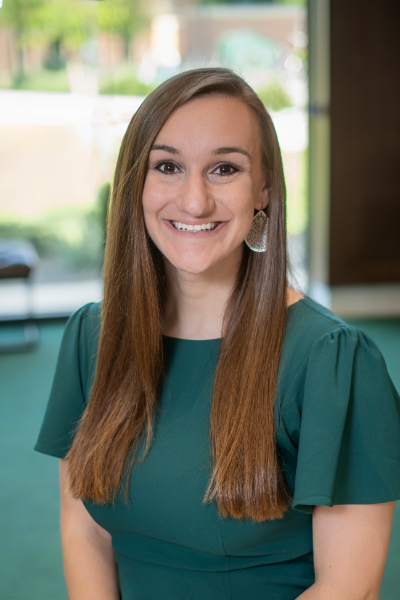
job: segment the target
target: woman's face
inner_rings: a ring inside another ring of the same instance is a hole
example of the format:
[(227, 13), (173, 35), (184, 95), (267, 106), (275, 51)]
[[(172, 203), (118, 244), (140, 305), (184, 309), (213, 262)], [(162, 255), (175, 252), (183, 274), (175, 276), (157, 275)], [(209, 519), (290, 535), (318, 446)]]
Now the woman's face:
[(196, 274), (203, 273), (215, 267), (225, 268), (230, 261), (238, 262), (242, 254), (244, 240), (250, 229), (255, 209), (264, 208), (269, 200), (261, 167), (260, 136), (258, 123), (250, 108), (235, 98), (220, 96), (207, 96), (193, 99), (175, 111), (161, 130), (151, 150), (143, 194), (144, 218), (149, 235), (166, 259), (178, 270)]

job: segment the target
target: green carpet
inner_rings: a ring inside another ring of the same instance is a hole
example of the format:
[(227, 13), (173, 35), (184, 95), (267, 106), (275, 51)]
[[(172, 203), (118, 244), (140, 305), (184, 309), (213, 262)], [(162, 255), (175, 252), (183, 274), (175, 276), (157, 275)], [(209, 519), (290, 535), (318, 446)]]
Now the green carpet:
[[(32, 450), (36, 440), (44, 412), (54, 371), (63, 328), (62, 324), (47, 324), (40, 327), (40, 343), (36, 351), (24, 354), (0, 355), (1, 406), (0, 437), (2, 494), (0, 501), (0, 536), (2, 540), (0, 555), (0, 600), (68, 600), (63, 579), (58, 517), (58, 460), (37, 453)], [(400, 320), (390, 321), (351, 321), (373, 338), (381, 349), (396, 387), (400, 390)], [(381, 592), (382, 600), (398, 600), (400, 585), (400, 504), (398, 502)], [(7, 330), (7, 337), (13, 333)]]
[[(32, 449), (36, 440), (43, 416), (51, 384), (64, 324), (40, 326), (40, 344), (34, 352), (0, 356), (1, 402), (0, 438), (2, 491), (0, 503), (0, 525), (2, 542), (0, 552), (0, 599), (5, 600), (68, 600), (63, 577), (59, 530), (58, 460), (35, 453)], [(10, 339), (10, 331), (1, 337)]]

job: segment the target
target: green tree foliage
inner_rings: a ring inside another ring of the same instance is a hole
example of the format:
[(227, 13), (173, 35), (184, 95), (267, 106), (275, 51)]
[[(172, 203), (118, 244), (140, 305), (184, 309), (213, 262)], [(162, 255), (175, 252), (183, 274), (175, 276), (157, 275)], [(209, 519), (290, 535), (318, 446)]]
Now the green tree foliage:
[(98, 5), (98, 22), (99, 30), (119, 36), (127, 42), (141, 29), (147, 24), (148, 20), (146, 16), (140, 0), (102, 0)]
[(58, 273), (78, 273), (83, 270), (88, 274), (97, 276), (101, 267), (105, 236), (104, 206), (99, 201), (87, 206), (67, 206), (54, 209), (42, 214), (39, 219), (15, 217), (8, 219), (0, 219), (0, 239), (24, 239), (30, 241), (34, 246), (40, 258), (55, 265)]
[(289, 108), (293, 106), (293, 104), (289, 96), (283, 86), (279, 80), (271, 81), (260, 89), (257, 90), (257, 94), (267, 109), (274, 111), (279, 111), (285, 108)]
[(126, 58), (128, 58), (129, 50), (129, 43), (133, 36), (145, 26), (149, 21), (144, 10), (142, 0), (102, 0), (98, 5), (98, 24), (99, 30), (112, 35), (117, 35), (123, 40), (124, 44)]
[(86, 39), (95, 33), (97, 29), (97, 7), (95, 3), (83, 2), (79, 0), (3, 0), (3, 6), (0, 12), (0, 27), (11, 29), (18, 35), (20, 44), (24, 46), (46, 45), (61, 38), (66, 46), (75, 49)]
[(26, 32), (31, 31), (39, 26), (38, 17), (38, 12), (42, 7), (44, 0), (3, 0), (3, 4), (0, 13), (0, 27), (11, 29), (15, 34), (17, 41), (17, 55), (18, 63), (17, 67), (16, 78), (22, 78), (24, 74), (23, 55), (23, 48), (26, 44)]
[[(127, 49), (130, 40), (147, 22), (142, 5), (141, 0), (102, 0), (102, 2), (92, 2), (81, 0), (3, 0), (3, 6), (0, 12), (0, 27), (12, 30), (16, 36), (19, 53), (19, 63), (16, 75), (16, 79), (24, 77), (23, 48), (31, 46), (51, 47), (53, 52), (59, 57), (61, 47), (66, 52), (76, 50), (87, 40), (96, 36), (99, 30), (121, 37)], [(53, 66), (57, 67), (57, 56)]]
[(149, 85), (138, 80), (134, 72), (129, 75), (124, 74), (120, 76), (112, 74), (111, 76), (103, 78), (100, 82), (100, 94), (111, 95), (122, 95), (143, 96), (147, 96), (154, 89), (155, 85)]
[(43, 5), (45, 0), (3, 0), (3, 4), (0, 13), (0, 26), (10, 28), (16, 31), (25, 31), (38, 25), (37, 16), (37, 12)]
[(97, 7), (95, 2), (82, 2), (82, 0), (43, 0), (41, 9), (37, 11), (40, 22), (40, 29), (31, 31), (31, 41), (47, 45), (57, 40), (62, 40), (63, 46), (69, 50), (76, 50), (83, 42), (97, 33)]
[(97, 30), (97, 7), (95, 3), (78, 0), (3, 0), (3, 5), (0, 11), (0, 27), (13, 31), (17, 41), (18, 57), (18, 63), (13, 82), (18, 86), (25, 78), (23, 54), (23, 49), (30, 46), (49, 47), (59, 56), (61, 44), (66, 51), (76, 49), (87, 39), (95, 34)]

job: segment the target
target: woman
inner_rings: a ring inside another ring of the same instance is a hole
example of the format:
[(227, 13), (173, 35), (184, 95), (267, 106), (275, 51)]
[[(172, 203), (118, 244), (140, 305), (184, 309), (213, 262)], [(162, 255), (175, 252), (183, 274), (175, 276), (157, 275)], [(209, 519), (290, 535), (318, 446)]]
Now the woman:
[(70, 600), (160, 599), (376, 600), (386, 558), (395, 499), (400, 498), (400, 403), (379, 352), (371, 340), (316, 303), (289, 288), (286, 277), (285, 190), (281, 157), (274, 127), (260, 100), (243, 80), (226, 69), (201, 69), (174, 76), (147, 97), (133, 118), (123, 140), (115, 172), (106, 246), (103, 303), (84, 306), (69, 319), (62, 343), (50, 400), (36, 449), (60, 458), (62, 544), (67, 585)]

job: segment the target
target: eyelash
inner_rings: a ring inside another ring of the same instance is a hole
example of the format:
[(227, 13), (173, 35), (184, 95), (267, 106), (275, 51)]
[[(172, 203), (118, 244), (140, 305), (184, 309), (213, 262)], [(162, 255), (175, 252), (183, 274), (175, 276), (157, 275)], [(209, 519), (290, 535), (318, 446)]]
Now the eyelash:
[[(164, 174), (168, 175), (172, 175), (176, 174), (175, 172), (171, 173), (168, 173), (162, 170), (161, 167), (167, 165), (172, 165), (176, 168), (178, 168), (176, 164), (170, 161), (165, 161), (158, 163), (154, 168), (158, 170)], [(225, 177), (232, 175), (240, 170), (229, 163), (222, 163), (215, 168), (213, 172), (214, 174), (214, 171), (223, 167), (228, 167), (234, 170), (233, 171), (233, 172), (226, 174), (220, 174), (220, 176)]]

